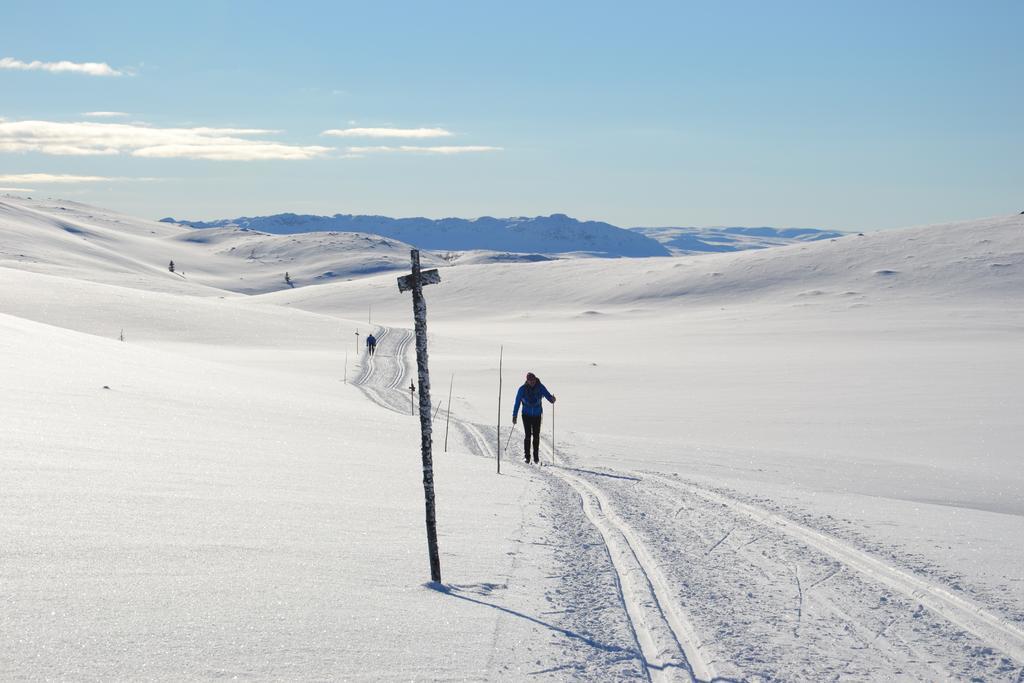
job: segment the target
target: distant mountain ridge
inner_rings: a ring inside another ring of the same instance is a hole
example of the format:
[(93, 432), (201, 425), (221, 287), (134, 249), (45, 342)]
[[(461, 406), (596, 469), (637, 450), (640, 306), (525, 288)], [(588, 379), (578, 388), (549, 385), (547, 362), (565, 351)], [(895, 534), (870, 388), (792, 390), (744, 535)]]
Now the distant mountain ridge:
[(325, 216), (285, 213), (268, 216), (246, 217), (208, 221), (193, 221), (165, 218), (161, 222), (182, 224), (199, 229), (235, 227), (275, 234), (293, 234), (311, 232), (354, 232), (379, 235), (412, 244), (422, 249), (440, 251), (487, 251), (535, 254), (583, 253), (604, 257), (643, 257), (743, 251), (840, 237), (848, 233), (838, 231), (808, 228), (736, 227), (643, 227), (623, 228), (601, 221), (581, 221), (563, 214), (532, 217), (497, 218), (487, 216), (474, 219), (455, 218), (433, 219), (418, 217), (396, 219), (384, 216), (340, 214)]
[(290, 234), (310, 232), (354, 232), (374, 234), (408, 243), (422, 249), (437, 251), (487, 250), (502, 252), (558, 254), (581, 253), (604, 257), (639, 257), (670, 256), (672, 252), (658, 241), (640, 233), (597, 221), (580, 221), (561, 213), (548, 216), (505, 218), (484, 217), (473, 219), (454, 218), (434, 219), (419, 217), (398, 219), (382, 216), (336, 214), (332, 216), (285, 214), (259, 217), (244, 217), (211, 221), (191, 221), (166, 218), (161, 222), (176, 223), (198, 228), (236, 227), (276, 234)]
[(807, 242), (838, 238), (850, 234), (842, 231), (802, 228), (740, 227), (637, 227), (632, 230), (658, 241), (671, 251), (673, 255), (682, 255), (712, 252), (716, 253), (784, 246), (798, 242)]

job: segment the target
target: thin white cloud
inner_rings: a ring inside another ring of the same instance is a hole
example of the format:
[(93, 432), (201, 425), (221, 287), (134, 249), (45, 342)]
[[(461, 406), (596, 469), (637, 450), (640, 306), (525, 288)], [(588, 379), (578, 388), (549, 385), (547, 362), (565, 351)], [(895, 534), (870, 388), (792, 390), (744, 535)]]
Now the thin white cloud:
[(93, 76), (121, 76), (125, 73), (116, 69), (105, 63), (91, 62), (78, 63), (69, 61), (47, 62), (37, 61), (25, 62), (14, 58), (6, 57), (0, 59), (0, 69), (34, 71), (47, 71), (53, 73), (76, 73)]
[(188, 128), (162, 128), (136, 124), (88, 122), (8, 121), (0, 123), (0, 152), (36, 152), (53, 155), (85, 156), (129, 154), (133, 156), (151, 158), (180, 158), (237, 161), (266, 160), (302, 160), (320, 157), (333, 150), (329, 147), (292, 145), (265, 140), (251, 139), (242, 136), (260, 136), (276, 132), (272, 130), (198, 127)]
[(99, 118), (110, 118), (127, 117), (131, 115), (125, 112), (109, 111), (95, 111), (91, 112), (86, 112), (82, 113), (83, 116)]
[(144, 181), (153, 180), (149, 178), (134, 178), (59, 174), (37, 173), (29, 173), (27, 174), (14, 174), (0, 175), (0, 182), (13, 183), (71, 184), (101, 182), (110, 182), (136, 180)]
[(348, 152), (352, 154), (393, 153), (434, 154), (451, 155), (458, 154), (503, 151), (503, 147), (487, 146), (416, 146), (404, 145), (402, 146), (379, 146), (349, 147)]
[(4, 192), (27, 193), (34, 192), (35, 190), (28, 188), (1, 187), (0, 188), (0, 192)]
[(132, 152), (132, 156), (152, 158), (186, 158), (225, 161), (289, 160), (305, 160), (320, 156), (331, 150), (331, 148), (312, 146), (295, 146), (277, 143), (254, 141), (233, 141), (229, 138), (223, 138), (223, 142), (217, 143), (206, 141), (196, 144), (180, 143), (145, 147)]
[(341, 137), (390, 138), (412, 138), (421, 139), (425, 138), (448, 137), (453, 135), (450, 131), (440, 128), (364, 128), (332, 129), (324, 131), (322, 135)]

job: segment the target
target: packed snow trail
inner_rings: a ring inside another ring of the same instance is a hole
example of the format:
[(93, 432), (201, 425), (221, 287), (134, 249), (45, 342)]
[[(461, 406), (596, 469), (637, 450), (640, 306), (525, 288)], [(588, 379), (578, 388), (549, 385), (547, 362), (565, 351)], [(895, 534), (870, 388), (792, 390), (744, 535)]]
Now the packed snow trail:
[(1019, 661), (1024, 661), (1024, 628), (957, 594), (951, 589), (914, 575), (814, 529), (806, 527), (775, 513), (754, 506), (710, 489), (680, 482), (660, 475), (648, 475), (675, 487), (686, 487), (708, 500), (744, 514), (767, 527), (776, 529), (794, 538), (852, 568), (914, 599), (958, 626), (987, 642), (991, 642)]
[[(791, 534), (737, 508), (739, 501), (697, 485), (654, 474), (581, 470), (581, 475), (600, 486), (624, 522), (651, 551), (699, 630), (714, 635), (707, 648), (725, 656), (745, 677), (756, 671), (776, 677), (813, 679), (858, 677), (883, 678), (897, 676), (928, 680), (939, 678), (1006, 678), (1021, 665), (1012, 656), (1020, 641), (1014, 639), (1015, 623), (979, 607), (954, 611), (949, 604), (931, 605), (945, 589), (931, 578), (894, 590), (894, 583), (883, 579), (886, 575), (911, 576), (913, 571), (883, 561), (816, 530), (804, 536)], [(967, 620), (968, 611), (986, 612), (996, 625)], [(861, 570), (870, 561), (874, 574)]]
[[(664, 579), (646, 551), (613, 514), (608, 511), (608, 503), (593, 485), (572, 474), (548, 468), (538, 468), (533, 470), (568, 485), (561, 487), (561, 519), (565, 516), (565, 507), (579, 506), (592, 526), (599, 532), (615, 575), (619, 598), (635, 638), (646, 677), (653, 681), (694, 680), (711, 680), (716, 676), (698, 653), (698, 645), (678, 607), (666, 599)], [(372, 356), (364, 354), (363, 369), (355, 383), (371, 399), (383, 407), (404, 413), (400, 388), (407, 371), (404, 355), (412, 336), (409, 331), (383, 327), (378, 335), (378, 351)], [(494, 435), (493, 428), (455, 419), (455, 428), (462, 433), (471, 452), (479, 456), (493, 458), (494, 453), (488, 437)], [(570, 579), (568, 583), (578, 583), (579, 579)], [(589, 567), (581, 565), (580, 570), (585, 572)], [(573, 503), (573, 493), (579, 498)]]
[(630, 530), (610, 509), (608, 501), (598, 489), (581, 478), (564, 472), (551, 472), (556, 476), (568, 481), (580, 496), (586, 515), (602, 534), (618, 574), (626, 610), (636, 632), (651, 679), (655, 681), (674, 679), (672, 669), (691, 674), (688, 679), (709, 680), (715, 678), (714, 671), (704, 660), (700, 652), (700, 643), (695, 639), (693, 627), (674, 603), (657, 564)]
[[(559, 443), (559, 466), (525, 467), (552, 491), (551, 514), (559, 525), (581, 512), (600, 540), (614, 573), (620, 616), (632, 630), (644, 675), (651, 680), (775, 679), (802, 680), (902, 678), (916, 680), (963, 678), (1012, 679), (1024, 663), (1024, 632), (1019, 621), (978, 604), (931, 577), (872, 554), (723, 491), (657, 473), (627, 472), (578, 466), (571, 442)], [(369, 361), (358, 381), (369, 397), (384, 407), (409, 414), (401, 392), (406, 361), (394, 351)], [(464, 446), (479, 456), (494, 458), (495, 427), (452, 420)], [(579, 593), (575, 623), (592, 625), (607, 617), (594, 614), (593, 593)], [(566, 587), (579, 586), (594, 567), (579, 562), (562, 577)], [(400, 349), (409, 333), (388, 329), (383, 338)], [(518, 457), (507, 457), (509, 466), (524, 468)], [(550, 445), (544, 440), (542, 457), (551, 460)]]
[(408, 390), (404, 383), (412, 377), (407, 357), (407, 351), (414, 337), (412, 330), (381, 327), (376, 335), (377, 345), (375, 354), (362, 353), (362, 367), (353, 384), (357, 386), (373, 401), (386, 408), (405, 414), (411, 414), (412, 410)]

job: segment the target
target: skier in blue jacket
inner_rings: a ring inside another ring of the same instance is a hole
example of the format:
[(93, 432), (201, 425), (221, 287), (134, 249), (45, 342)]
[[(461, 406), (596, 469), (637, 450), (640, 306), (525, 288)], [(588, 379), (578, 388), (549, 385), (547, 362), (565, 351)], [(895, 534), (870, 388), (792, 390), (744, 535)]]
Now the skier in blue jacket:
[(527, 372), (525, 383), (518, 390), (515, 401), (512, 422), (516, 424), (520, 407), (522, 403), (525, 435), (524, 446), (525, 462), (530, 464), (530, 445), (532, 439), (533, 449), (533, 463), (539, 463), (539, 445), (542, 414), (542, 398), (546, 398), (553, 404), (556, 399), (546, 388), (532, 372)]

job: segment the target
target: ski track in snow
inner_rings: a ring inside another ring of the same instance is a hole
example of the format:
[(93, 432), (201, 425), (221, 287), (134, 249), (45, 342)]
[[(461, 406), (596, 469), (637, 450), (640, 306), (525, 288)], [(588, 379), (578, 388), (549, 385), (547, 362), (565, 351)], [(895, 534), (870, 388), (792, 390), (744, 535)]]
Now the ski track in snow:
[[(648, 472), (594, 471), (572, 467), (571, 444), (561, 442), (559, 452), (562, 464), (529, 469), (559, 487), (562, 496), (576, 495), (576, 506), (598, 533), (614, 571), (621, 608), (633, 634), (644, 676), (651, 680), (821, 680), (897, 678), (917, 679), (970, 678), (1013, 679), (1024, 661), (1024, 631), (1020, 626), (938, 584), (819, 531), (720, 491), (674, 477)], [(405, 355), (414, 335), (407, 329), (381, 328), (376, 356), (364, 358), (363, 370), (355, 382), (371, 400), (388, 409), (409, 414), (402, 386), (411, 370)], [(495, 428), (453, 419), (453, 425), (476, 456), (492, 458), (501, 447)], [(553, 459), (549, 442), (543, 440), (544, 457)], [(522, 467), (515, 456), (502, 465)], [(556, 515), (570, 514), (565, 500)]]
[(368, 398), (385, 408), (404, 414), (410, 414), (411, 409), (403, 389), (404, 382), (410, 375), (410, 367), (406, 357), (408, 348), (414, 337), (412, 330), (381, 327), (377, 335), (377, 349), (374, 355), (370, 355), (364, 351), (362, 369), (353, 384), (360, 388)]
[(674, 680), (676, 671), (686, 675), (685, 680), (711, 680), (715, 678), (714, 671), (704, 660), (700, 652), (701, 645), (692, 636), (694, 629), (673, 601), (666, 587), (666, 581), (648, 552), (627, 524), (611, 511), (611, 507), (604, 495), (590, 483), (566, 472), (551, 473), (570, 483), (579, 495), (587, 516), (602, 534), (618, 574), (624, 603), (641, 648), (651, 681)]
[[(846, 544), (821, 532), (802, 525), (778, 515), (703, 487), (688, 485), (690, 489), (710, 502), (721, 504), (745, 515), (769, 528), (775, 529), (794, 538), (881, 583), (885, 584), (922, 604), (964, 630), (970, 632), (982, 640), (998, 645), (1000, 649), (1020, 661), (1024, 661), (1024, 631), (1020, 627), (942, 586), (919, 577)], [(662, 475), (647, 474), (674, 487), (687, 486)], [(835, 574), (833, 573), (815, 583), (815, 587)]]
[[(607, 604), (608, 589), (616, 586), (620, 589), (615, 598), (625, 600), (621, 590), (622, 583), (619, 577), (602, 577), (585, 551), (581, 552), (576, 548), (590, 548), (601, 540), (579, 503), (575, 504), (580, 523), (591, 530), (578, 532), (565, 530), (576, 526), (568, 522), (574, 512), (574, 490), (565, 485), (558, 491), (551, 491), (565, 509), (559, 509), (560, 531), (570, 534), (569, 543), (556, 543), (556, 547), (569, 547), (566, 561), (571, 565), (567, 572), (577, 577), (559, 589), (557, 598), (566, 609), (560, 611), (573, 630), (554, 628), (588, 645), (581, 648), (567, 648), (558, 667), (550, 670), (530, 672), (535, 675), (575, 675), (584, 679), (610, 675), (616, 679), (639, 678), (651, 679), (650, 670), (637, 641), (635, 628), (630, 624), (633, 652), (613, 644), (616, 634), (621, 640), (623, 623), (609, 624), (599, 599), (594, 599), (597, 590)], [(408, 364), (404, 357), (413, 336), (410, 331), (385, 328), (378, 335), (378, 349), (374, 357), (363, 356), (364, 367), (355, 382), (368, 398), (384, 408), (407, 415), (401, 388)], [(453, 419), (451, 425), (462, 437), (463, 444), (472, 454), (493, 460), (498, 449), (498, 433), (494, 427)], [(546, 480), (539, 469), (530, 471), (542, 482)], [(614, 566), (610, 552), (604, 552), (607, 565)], [(669, 680), (655, 672), (655, 680)], [(579, 610), (580, 604), (586, 604), (591, 610)], [(507, 459), (502, 466), (512, 466)]]
[[(715, 677), (712, 670), (697, 653), (699, 647), (690, 634), (692, 628), (674, 604), (666, 598), (665, 580), (640, 542), (610, 509), (608, 502), (600, 491), (580, 477), (550, 468), (539, 468), (542, 473), (559, 478), (575, 491), (587, 519), (600, 533), (616, 573), (620, 596), (641, 653), (647, 676), (651, 681), (694, 680), (711, 680)], [(378, 336), (378, 352), (373, 356), (365, 356), (363, 371), (355, 383), (373, 400), (383, 407), (398, 411), (394, 395), (406, 373), (404, 355), (412, 335), (409, 331), (384, 328)], [(456, 426), (465, 434), (472, 449), (478, 455), (492, 458), (494, 453), (479, 425), (455, 419)], [(390, 336), (396, 333), (404, 333), (396, 342)]]

